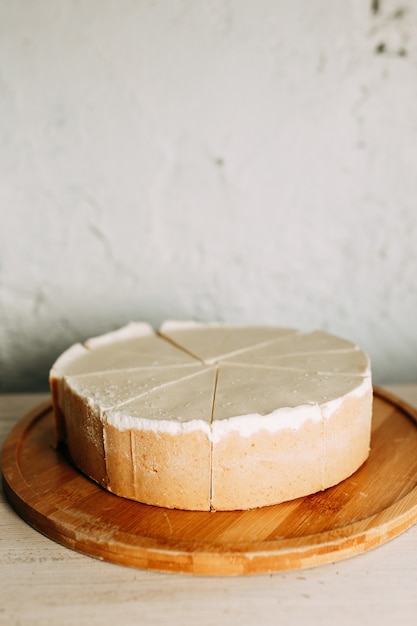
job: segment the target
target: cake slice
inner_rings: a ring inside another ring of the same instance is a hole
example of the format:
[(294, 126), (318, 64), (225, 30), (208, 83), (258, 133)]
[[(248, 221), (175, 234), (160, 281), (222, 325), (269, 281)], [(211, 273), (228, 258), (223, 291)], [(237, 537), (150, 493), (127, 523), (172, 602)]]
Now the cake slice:
[[(358, 468), (369, 455), (369, 419), (372, 397), (372, 387), (369, 378), (352, 374), (318, 374), (312, 371), (289, 370), (282, 368), (221, 363), (218, 368), (218, 379), (213, 413), (212, 434), (212, 508), (218, 510), (231, 509), (244, 509), (276, 503), (316, 492), (335, 484)], [(348, 423), (342, 422), (349, 414)]]
[(211, 495), (211, 452), (210, 427), (217, 368), (201, 366), (199, 371), (152, 391), (118, 407), (104, 411), (103, 424), (104, 456), (106, 460), (107, 488), (115, 493), (150, 504), (171, 508), (180, 508), (198, 510), (209, 510)]

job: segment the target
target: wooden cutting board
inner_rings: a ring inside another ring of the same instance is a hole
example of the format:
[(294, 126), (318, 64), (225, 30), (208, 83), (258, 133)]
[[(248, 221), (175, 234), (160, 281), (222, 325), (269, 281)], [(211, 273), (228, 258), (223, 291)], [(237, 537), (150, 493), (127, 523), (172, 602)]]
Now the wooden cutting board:
[(286, 503), (247, 511), (221, 512), (193, 512), (158, 508), (123, 499), (107, 492), (84, 476), (70, 464), (62, 451), (54, 449), (54, 426), (50, 403), (37, 408), (21, 420), (10, 433), (3, 448), (1, 462), (5, 493), (18, 514), (36, 529), (57, 542), (88, 555), (116, 563), (155, 570), (210, 575), (232, 575), (262, 573), (315, 566), (353, 556), (382, 544), (404, 531), (417, 521), (417, 411), (391, 394), (375, 388), (371, 452), (368, 460), (355, 474), (338, 485), (323, 492)]

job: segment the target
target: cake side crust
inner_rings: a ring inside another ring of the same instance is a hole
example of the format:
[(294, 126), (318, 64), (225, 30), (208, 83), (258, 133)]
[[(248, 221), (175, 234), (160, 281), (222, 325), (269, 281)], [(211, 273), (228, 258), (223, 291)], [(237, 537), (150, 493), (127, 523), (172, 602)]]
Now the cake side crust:
[(212, 508), (216, 510), (234, 510), (247, 509), (276, 504), (324, 489), (322, 459), (322, 423), (314, 420), (307, 420), (302, 427), (295, 429), (286, 428), (274, 432), (264, 429), (260, 429), (249, 436), (243, 436), (236, 430), (230, 432), (221, 439), (213, 444), (212, 461)]
[(82, 398), (65, 385), (62, 411), (65, 422), (65, 438), (63, 442), (73, 462), (81, 471), (106, 488), (108, 481), (105, 460), (105, 454), (103, 438), (103, 424), (97, 411), (90, 405), (84, 402)]
[(206, 433), (198, 430), (173, 435), (167, 432), (161, 433), (150, 430), (120, 430), (110, 424), (104, 423), (104, 432), (106, 463), (108, 482), (107, 488), (113, 493), (151, 505), (163, 507), (196, 510), (210, 510), (210, 442)]
[(365, 462), (369, 455), (370, 448), (373, 392), (371, 383), (364, 395), (358, 396), (351, 394), (345, 398), (339, 407), (324, 421), (325, 451), (324, 479), (327, 487), (335, 485), (353, 474)]

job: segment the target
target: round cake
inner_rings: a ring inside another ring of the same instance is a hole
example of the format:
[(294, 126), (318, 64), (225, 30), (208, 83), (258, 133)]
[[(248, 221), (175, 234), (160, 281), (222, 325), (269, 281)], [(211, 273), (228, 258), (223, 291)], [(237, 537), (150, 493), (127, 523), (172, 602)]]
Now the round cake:
[(344, 480), (363, 464), (369, 453), (372, 410), (372, 386), (369, 360), (366, 354), (351, 342), (322, 331), (304, 332), (293, 329), (258, 326), (236, 326), (190, 322), (165, 322), (157, 332), (147, 323), (133, 322), (120, 329), (72, 346), (57, 359), (49, 373), (58, 442), (64, 446), (75, 466), (106, 489), (120, 496), (151, 505), (190, 510), (242, 510), (280, 503), (323, 490)]

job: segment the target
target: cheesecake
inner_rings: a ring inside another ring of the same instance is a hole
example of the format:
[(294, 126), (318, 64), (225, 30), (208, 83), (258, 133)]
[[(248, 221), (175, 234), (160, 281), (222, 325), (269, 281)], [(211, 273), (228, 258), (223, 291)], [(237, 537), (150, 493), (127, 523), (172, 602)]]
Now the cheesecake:
[(156, 331), (144, 322), (132, 322), (119, 329), (71, 346), (56, 361), (50, 370), (50, 383), (57, 440), (77, 468), (104, 488), (119, 496), (155, 506), (199, 511), (243, 510), (276, 504), (318, 492), (337, 484), (351, 475), (365, 462), (369, 454), (372, 411), (372, 384), (369, 358), (355, 343), (320, 330), (306, 332), (295, 329), (265, 326), (167, 321)]

